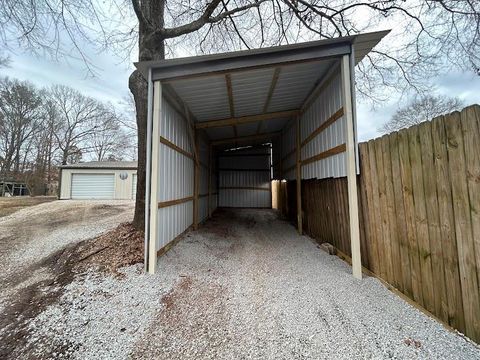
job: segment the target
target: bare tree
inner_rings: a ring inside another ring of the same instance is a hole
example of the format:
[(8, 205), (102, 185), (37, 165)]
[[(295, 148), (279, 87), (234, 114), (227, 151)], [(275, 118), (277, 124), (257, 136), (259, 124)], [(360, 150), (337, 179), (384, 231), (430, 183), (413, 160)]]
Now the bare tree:
[(128, 138), (128, 148), (125, 154), (126, 157), (131, 160), (137, 160), (137, 150), (138, 146), (137, 141), (137, 134), (138, 132), (136, 118), (136, 113), (135, 104), (133, 96), (131, 92), (127, 92), (127, 93), (122, 102), (120, 103), (121, 107), (121, 113), (117, 116), (118, 120), (122, 127), (125, 133)]
[(17, 176), (23, 169), (22, 164), (25, 164), (31, 145), (30, 141), (39, 130), (42, 119), (42, 99), (40, 94), (30, 83), (4, 78), (0, 80), (0, 148), (2, 160), (0, 167), (1, 173), (5, 174), (10, 173)]
[(59, 120), (59, 128), (54, 132), (61, 154), (61, 164), (65, 165), (71, 160), (80, 159), (79, 154), (83, 153), (82, 149), (86, 144), (86, 139), (102, 128), (102, 123), (105, 119), (108, 113), (104, 105), (93, 99), (85, 96), (70, 87), (56, 85), (49, 90), (49, 97), (51, 102), (55, 105)]
[[(174, 55), (177, 48), (184, 46), (183, 50), (193, 49), (197, 53), (281, 44), (306, 40), (354, 34), (372, 28), (395, 26), (398, 30), (391, 34), (388, 42), (371, 53), (357, 69), (357, 89), (360, 94), (380, 100), (385, 98), (385, 86), (403, 91), (409, 87), (421, 92), (426, 79), (448, 68), (467, 69), (480, 74), (480, 2), (468, 0), (377, 0), (365, 2), (353, 0), (211, 0), (207, 2), (182, 0), (118, 0), (100, 3), (89, 0), (68, 1), (2, 0), (0, 5), (0, 37), (6, 45), (15, 42), (35, 52), (47, 52), (56, 57), (72, 54), (83, 59), (89, 70), (95, 66), (82, 49), (82, 44), (96, 44), (104, 48), (131, 49), (138, 43), (139, 61), (164, 59), (166, 54)], [(145, 79), (135, 71), (129, 79), (129, 88), (134, 96), (138, 129), (138, 181), (134, 225), (143, 228), (144, 218), (145, 151), (147, 90)]]
[(7, 56), (3, 56), (1, 52), (0, 53), (0, 68), (4, 67), (8, 67), (10, 63), (10, 58)]
[(120, 121), (121, 115), (116, 113), (113, 108), (111, 110), (105, 113), (105, 117), (101, 122), (101, 126), (96, 131), (91, 134), (87, 140), (89, 146), (89, 150), (93, 153), (96, 161), (104, 161), (108, 159), (117, 161), (122, 160), (125, 155), (129, 152), (131, 145), (131, 135), (130, 137), (122, 124), (124, 121)]
[[(47, 98), (42, 105), (42, 122), (39, 130), (31, 140), (30, 159), (31, 164), (29, 174), (25, 173), (25, 180), (29, 187), (30, 193), (34, 195), (43, 195), (48, 192), (52, 193), (54, 188), (53, 183), (57, 176), (57, 170), (55, 166), (56, 158), (59, 149), (55, 134), (61, 128), (60, 119), (55, 104)], [(45, 91), (41, 91), (44, 98), (46, 96)]]
[(397, 110), (394, 114), (391, 119), (379, 128), (379, 131), (383, 133), (388, 133), (419, 124), (425, 121), (429, 121), (438, 116), (452, 112), (461, 110), (464, 104), (460, 99), (440, 95), (438, 96), (425, 96), (415, 100), (408, 105)]

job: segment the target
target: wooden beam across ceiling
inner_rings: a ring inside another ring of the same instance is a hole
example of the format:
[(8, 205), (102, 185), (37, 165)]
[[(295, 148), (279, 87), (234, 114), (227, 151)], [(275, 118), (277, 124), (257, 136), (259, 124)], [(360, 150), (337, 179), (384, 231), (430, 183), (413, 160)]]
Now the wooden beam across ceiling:
[(194, 125), (197, 129), (201, 129), (219, 127), (223, 127), (242, 124), (255, 122), (260, 121), (272, 120), (282, 118), (290, 117), (294, 116), (298, 114), (298, 110), (288, 110), (286, 111), (272, 112), (270, 113), (253, 115), (238, 117), (234, 117), (225, 119), (208, 121), (198, 122)]
[[(264, 105), (262, 113), (267, 113), (269, 105), (275, 89), (280, 73), (281, 69), (282, 68), (279, 67), (275, 68), (274, 72), (267, 97)], [(258, 124), (256, 133), (259, 134), (261, 133), (263, 126), (263, 122), (259, 122)]]
[(259, 134), (246, 136), (229, 138), (212, 141), (212, 145), (218, 145), (234, 143), (246, 141), (260, 140), (263, 139), (276, 137), (281, 135), (281, 131), (276, 131), (278, 132), (274, 132)]
[[(227, 90), (229, 103), (230, 115), (233, 119), (235, 117), (235, 113), (234, 102), (232, 86), (231, 76), (228, 72), (225, 76)], [(234, 136), (236, 137), (238, 136), (237, 129), (236, 125), (235, 124), (231, 127), (233, 127)]]

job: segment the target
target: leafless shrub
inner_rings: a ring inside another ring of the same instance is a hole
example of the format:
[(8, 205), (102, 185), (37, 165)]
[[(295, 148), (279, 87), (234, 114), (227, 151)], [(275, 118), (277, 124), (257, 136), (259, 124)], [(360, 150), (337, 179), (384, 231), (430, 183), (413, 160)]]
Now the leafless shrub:
[(431, 120), (438, 116), (452, 112), (461, 110), (464, 104), (459, 98), (452, 98), (445, 96), (425, 96), (415, 100), (408, 105), (396, 111), (390, 120), (379, 128), (379, 131), (383, 133), (388, 133), (419, 124), (422, 122)]

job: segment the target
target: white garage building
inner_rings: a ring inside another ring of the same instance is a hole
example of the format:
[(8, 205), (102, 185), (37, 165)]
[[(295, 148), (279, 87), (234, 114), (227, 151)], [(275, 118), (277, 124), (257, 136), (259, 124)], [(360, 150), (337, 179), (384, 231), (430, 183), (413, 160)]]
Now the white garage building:
[(136, 194), (137, 172), (137, 161), (122, 161), (108, 162), (88, 162), (62, 166), (60, 172), (60, 199), (134, 199)]

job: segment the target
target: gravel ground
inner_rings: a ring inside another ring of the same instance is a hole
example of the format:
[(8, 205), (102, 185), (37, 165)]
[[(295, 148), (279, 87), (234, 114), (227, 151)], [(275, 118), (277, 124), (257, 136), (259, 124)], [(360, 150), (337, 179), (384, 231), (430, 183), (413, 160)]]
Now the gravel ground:
[(80, 201), (66, 200), (45, 203), (20, 210), (8, 216), (0, 218), (0, 283), (2, 290), (0, 297), (0, 309), (10, 296), (20, 289), (38, 281), (44, 280), (50, 276), (41, 265), (41, 261), (55, 252), (80, 241), (95, 237), (104, 232), (116, 227), (120, 222), (131, 221), (133, 214), (133, 201)]
[(187, 234), (183, 240), (159, 260), (159, 270), (157, 275), (142, 274), (141, 265), (123, 268), (121, 276), (108, 276), (92, 271), (77, 277), (65, 290), (59, 302), (50, 306), (30, 323), (31, 335), (28, 342), (36, 349), (35, 357), (66, 357), (80, 359), (295, 359), (347, 359), (358, 358), (379, 359), (388, 358), (411, 359), (480, 359), (480, 348), (459, 334), (448, 331), (441, 325), (388, 291), (377, 279), (369, 278), (359, 281), (351, 277), (351, 268), (341, 260), (322, 251), (308, 237), (299, 237), (291, 225), (276, 219), (272, 210), (223, 210), (198, 231)]

